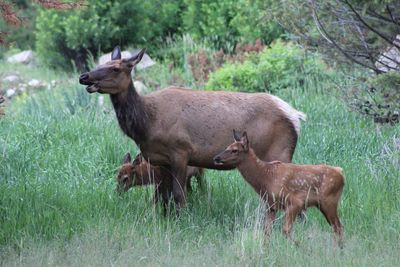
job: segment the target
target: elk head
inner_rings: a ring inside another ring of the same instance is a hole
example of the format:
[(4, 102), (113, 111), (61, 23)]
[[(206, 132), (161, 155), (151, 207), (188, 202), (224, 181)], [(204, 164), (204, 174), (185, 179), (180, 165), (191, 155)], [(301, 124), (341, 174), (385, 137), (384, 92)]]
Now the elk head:
[(234, 129), (233, 132), (234, 141), (235, 142), (230, 145), (222, 152), (216, 156), (214, 158), (214, 164), (217, 165), (221, 166), (226, 165), (236, 166), (241, 162), (243, 155), (249, 151), (249, 143), (248, 139), (247, 134), (246, 132), (243, 133), (241, 137), (240, 136)]
[(80, 84), (87, 85), (86, 90), (90, 93), (99, 92), (97, 93), (117, 94), (128, 90), (129, 86), (132, 81), (131, 76), (131, 72), (134, 66), (138, 64), (142, 58), (145, 51), (143, 48), (140, 52), (128, 59), (121, 59), (121, 52), (119, 46), (116, 46), (112, 52), (111, 56), (111, 60), (105, 64), (99, 66), (93, 70), (80, 75), (79, 80)]

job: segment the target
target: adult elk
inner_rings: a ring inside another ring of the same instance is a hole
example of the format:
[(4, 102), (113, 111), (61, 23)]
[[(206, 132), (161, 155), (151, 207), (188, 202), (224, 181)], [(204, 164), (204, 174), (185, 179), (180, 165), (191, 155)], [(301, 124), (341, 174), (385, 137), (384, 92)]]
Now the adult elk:
[(120, 126), (123, 132), (133, 139), (139, 147), (144, 157), (153, 164), (167, 167), (174, 177), (172, 184), (172, 192), (179, 215), (179, 209), (185, 205), (186, 171), (186, 165), (196, 166), (211, 169), (233, 169), (234, 166), (219, 166), (214, 164), (212, 157), (227, 146), (231, 130), (254, 129), (251, 134), (252, 145), (260, 158), (268, 161), (275, 160), (290, 162), (295, 149), (300, 128), (300, 120), (305, 120), (305, 115), (294, 109), (288, 104), (279, 98), (266, 93), (246, 93), (215, 91), (211, 92), (201, 91), (172, 87), (143, 96), (137, 93), (132, 82), (131, 73), (134, 66), (140, 62), (145, 50), (141, 50), (138, 54), (128, 59), (121, 59), (120, 47), (115, 47), (112, 53), (111, 61), (91, 71), (80, 75), (79, 82), (86, 86), (89, 93), (99, 92), (109, 94)]

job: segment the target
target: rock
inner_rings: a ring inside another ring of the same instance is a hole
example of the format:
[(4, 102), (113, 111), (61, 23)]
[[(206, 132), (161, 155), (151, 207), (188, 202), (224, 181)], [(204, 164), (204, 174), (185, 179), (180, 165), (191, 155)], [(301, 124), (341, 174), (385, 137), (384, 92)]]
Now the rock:
[(18, 90), (22, 93), (26, 91), (27, 89), (27, 84), (23, 83), (20, 83), (18, 86)]
[(27, 64), (31, 62), (33, 58), (33, 53), (31, 50), (28, 50), (21, 52), (12, 56), (8, 57), (7, 60), (10, 63), (20, 63)]
[(134, 83), (133, 83), (136, 90), (139, 94), (143, 94), (147, 92), (148, 90), (148, 88), (140, 81), (134, 81)]
[(41, 85), (40, 81), (36, 79), (32, 79), (32, 80), (28, 82), (28, 85), (31, 87), (36, 88), (41, 86)]
[[(141, 60), (136, 66), (136, 68), (140, 70), (143, 69), (150, 67), (156, 64), (156, 62), (152, 60), (148, 54), (146, 53), (145, 52)], [(132, 52), (133, 55), (136, 55), (142, 49), (134, 49)]]
[(19, 79), (20, 78), (16, 75), (11, 75), (7, 76), (3, 78), (3, 82), (8, 82), (12, 83), (18, 81)]
[[(395, 46), (391, 46), (379, 57), (377, 62), (375, 62), (375, 66), (380, 70), (384, 72), (387, 72), (391, 70), (397, 70), (397, 72), (400, 68), (399, 64), (400, 60), (400, 53), (399, 49)], [(397, 35), (393, 43), (398, 46), (400, 45), (400, 35)]]
[(14, 89), (8, 89), (6, 92), (6, 96), (9, 98), (13, 97), (16, 93), (16, 90)]
[[(110, 61), (111, 61), (111, 53), (107, 53), (107, 54), (101, 56), (98, 61), (98, 65), (102, 65)], [(122, 51), (121, 54), (121, 58), (123, 59), (132, 57), (132, 54), (128, 51)]]

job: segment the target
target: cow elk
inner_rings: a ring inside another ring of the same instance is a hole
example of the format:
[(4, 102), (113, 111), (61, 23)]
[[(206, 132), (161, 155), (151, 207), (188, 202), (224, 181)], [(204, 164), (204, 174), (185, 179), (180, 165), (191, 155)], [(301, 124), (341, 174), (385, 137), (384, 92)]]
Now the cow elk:
[[(91, 71), (80, 75), (79, 82), (86, 86), (89, 93), (109, 94), (121, 129), (127, 135), (134, 140), (139, 147), (144, 157), (153, 164), (167, 168), (173, 176), (171, 188), (178, 214), (180, 208), (185, 205), (186, 181), (186, 165), (212, 169), (234, 169), (233, 165), (226, 164), (222, 166), (214, 164), (213, 156), (226, 147), (230, 138), (229, 132), (233, 129), (254, 129), (251, 134), (252, 145), (257, 156), (266, 161), (277, 160), (285, 162), (290, 162), (295, 149), (300, 129), (300, 121), (305, 119), (305, 115), (293, 108), (278, 97), (265, 93), (249, 93), (214, 91), (201, 91), (175, 87), (171, 87), (142, 96), (135, 89), (131, 76), (131, 72), (135, 65), (139, 63), (144, 53), (144, 49), (130, 59), (121, 59), (120, 47), (116, 47), (112, 52), (111, 61)], [(160, 186), (169, 186), (162, 180)]]
[(272, 229), (272, 225), (278, 210), (284, 210), (285, 214), (283, 229), (283, 233), (287, 236), (289, 236), (294, 221), (297, 215), (304, 209), (311, 207), (317, 207), (325, 217), (328, 222), (333, 228), (334, 233), (341, 239), (343, 228), (336, 211), (344, 185), (344, 179), (341, 168), (325, 165), (301, 165), (286, 163), (279, 161), (266, 162), (259, 159), (249, 143), (250, 142), (245, 131), (241, 137), (234, 130), (234, 142), (214, 158), (215, 164), (222, 166), (226, 164), (230, 166), (236, 166), (239, 171), (244, 178), (260, 196), (267, 205), (267, 212), (265, 230), (268, 236)]

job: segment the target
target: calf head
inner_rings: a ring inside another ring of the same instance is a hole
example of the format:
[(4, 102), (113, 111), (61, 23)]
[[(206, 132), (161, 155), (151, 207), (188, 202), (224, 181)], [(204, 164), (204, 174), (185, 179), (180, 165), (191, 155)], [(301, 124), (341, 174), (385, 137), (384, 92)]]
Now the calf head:
[(234, 141), (235, 142), (230, 145), (222, 152), (216, 156), (214, 158), (214, 164), (217, 165), (223, 166), (224, 165), (229, 165), (236, 166), (240, 163), (242, 159), (249, 150), (249, 143), (248, 139), (247, 134), (246, 132), (243, 133), (241, 137), (240, 136), (234, 129), (233, 132)]
[(110, 61), (103, 65), (98, 66), (97, 68), (91, 71), (84, 73), (80, 75), (79, 80), (80, 84), (87, 85), (86, 90), (90, 93), (99, 92), (97, 93), (117, 94), (128, 90), (129, 86), (132, 81), (131, 76), (131, 72), (134, 66), (138, 64), (142, 58), (145, 51), (143, 48), (140, 52), (128, 59), (121, 59), (121, 52), (118, 46), (114, 48), (111, 57), (111, 61)]
[(128, 191), (133, 185), (134, 181), (135, 167), (133, 163), (131, 163), (131, 157), (130, 153), (127, 153), (124, 157), (123, 164), (120, 168), (117, 175), (116, 179), (117, 181), (117, 186), (116, 191), (120, 193)]

